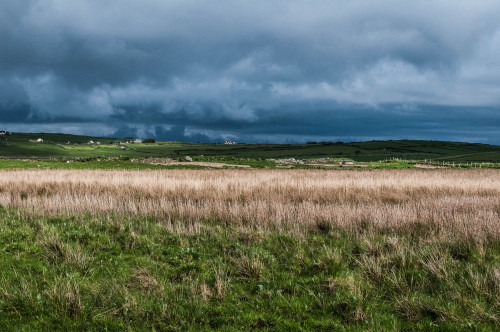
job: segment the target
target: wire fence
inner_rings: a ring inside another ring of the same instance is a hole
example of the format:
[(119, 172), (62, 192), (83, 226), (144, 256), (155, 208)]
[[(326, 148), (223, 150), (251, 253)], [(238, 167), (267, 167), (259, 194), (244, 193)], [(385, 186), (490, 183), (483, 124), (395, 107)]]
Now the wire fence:
[(444, 161), (434, 160), (430, 159), (418, 160), (412, 160), (397, 158), (392, 158), (384, 160), (385, 163), (391, 162), (395, 162), (406, 163), (412, 165), (419, 165), (426, 166), (424, 165), (433, 166), (447, 168), (500, 168), (500, 163), (492, 162), (466, 162)]

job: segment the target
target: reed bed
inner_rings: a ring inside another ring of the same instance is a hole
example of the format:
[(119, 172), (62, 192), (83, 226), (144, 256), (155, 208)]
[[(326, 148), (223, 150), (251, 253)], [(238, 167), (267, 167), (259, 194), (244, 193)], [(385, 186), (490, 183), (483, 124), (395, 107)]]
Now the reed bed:
[(7, 208), (18, 208), (27, 214), (47, 216), (65, 215), (70, 216), (113, 214), (127, 216), (153, 217), (171, 228), (175, 225), (179, 231), (199, 231), (198, 225), (204, 221), (216, 221), (225, 224), (264, 229), (285, 229), (300, 233), (313, 227), (324, 229), (339, 227), (356, 231), (369, 228), (400, 230), (406, 232), (440, 233), (446, 235), (498, 239), (500, 235), (500, 170), (375, 170), (332, 171), (316, 170), (167, 170), (145, 171), (53, 170), (11, 170), (0, 172), (0, 204)]

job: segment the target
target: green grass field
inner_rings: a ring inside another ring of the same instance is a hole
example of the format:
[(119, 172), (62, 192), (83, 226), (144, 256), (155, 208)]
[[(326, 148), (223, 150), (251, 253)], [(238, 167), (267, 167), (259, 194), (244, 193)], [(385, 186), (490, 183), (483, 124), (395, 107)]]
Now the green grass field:
[(144, 170), (149, 169), (153, 170), (158, 169), (203, 169), (203, 166), (191, 165), (162, 165), (146, 164), (138, 162), (133, 162), (129, 160), (94, 160), (72, 161), (70, 162), (54, 160), (30, 160), (10, 159), (8, 160), (0, 160), (0, 169), (16, 169), (20, 168), (27, 169), (98, 169), (112, 170), (114, 169), (135, 170)]
[[(311, 158), (328, 157), (342, 159), (352, 159), (359, 162), (374, 162), (394, 158), (410, 160), (430, 160), (456, 162), (500, 162), (500, 147), (491, 145), (453, 142), (402, 140), (398, 141), (379, 141), (348, 143), (299, 144), (239, 144), (235, 145), (162, 142), (151, 144), (126, 144), (127, 150), (121, 150), (119, 145), (120, 139), (101, 138), (60, 134), (21, 134), (15, 133), (0, 141), (0, 157), (17, 158), (122, 158), (145, 158), (149, 157), (160, 158), (164, 157), (179, 158), (186, 156), (195, 156), (201, 161), (208, 160), (212, 157), (223, 158), (237, 164), (245, 159), (255, 162), (263, 159), (280, 158)], [(98, 141), (103, 145), (93, 145), (85, 144), (91, 140)], [(41, 138), (45, 141), (41, 143), (35, 142), (37, 138)]]
[(319, 224), (299, 238), (270, 230), (264, 232), (248, 227), (235, 227), (215, 221), (204, 221), (199, 232), (179, 234), (167, 230), (162, 220), (113, 215), (98, 217), (31, 217), (17, 211), (0, 209), (0, 329), (5, 330), (164, 330), (168, 331), (301, 330), (423, 330), (438, 331), (467, 330), (495, 331), (499, 327), (498, 268), (500, 257), (499, 240), (477, 241), (465, 239), (454, 241), (440, 237), (435, 231), (422, 229), (405, 232), (379, 229), (369, 224), (354, 232)]
[[(0, 167), (4, 181), (0, 189), (0, 199), (7, 208), (0, 206), (0, 331), (62, 330), (133, 331), (240, 331), (256, 330), (269, 331), (498, 331), (500, 323), (500, 242), (495, 222), (500, 210), (495, 200), (498, 195), (497, 170), (404, 170), (418, 167), (416, 159), (438, 167), (499, 168), (500, 147), (481, 144), (423, 141), (396, 141), (329, 144), (267, 145), (240, 144), (236, 145), (159, 142), (152, 144), (126, 144), (128, 150), (121, 150), (116, 139), (54, 134), (13, 134), (0, 141)], [(264, 170), (201, 171), (203, 181), (210, 171), (214, 180), (192, 187), (194, 171), (150, 172), (124, 172), (120, 170), (202, 169), (211, 167), (192, 164), (155, 164), (147, 161), (166, 157), (182, 163), (188, 155), (193, 162), (245, 165)], [(270, 213), (275, 210), (285, 217), (300, 210), (300, 206), (309, 208), (307, 216), (335, 207), (344, 207), (343, 212), (329, 214), (329, 219), (356, 212), (359, 218), (340, 225), (320, 218), (288, 224)], [(279, 187), (285, 175), (316, 172), (277, 170), (281, 168), (320, 169), (313, 180), (297, 187), (297, 179), (289, 180), (289, 187)], [(386, 182), (386, 177), (374, 179), (376, 174), (396, 174), (406, 180), (409, 173), (421, 176), (422, 186), (407, 188)], [(345, 187), (324, 187), (322, 195), (318, 191), (332, 173), (338, 175), (337, 184), (345, 176), (359, 176)], [(69, 200), (75, 205), (90, 199), (95, 200), (82, 213), (51, 213), (50, 207), (59, 204), (61, 211), (69, 211)], [(269, 192), (252, 191), (245, 196), (237, 191), (249, 188), (265, 171)], [(442, 221), (448, 217), (466, 229), (474, 229), (470, 217), (485, 223), (484, 231), (466, 232)], [(72, 182), (58, 181), (71, 172), (50, 169), (103, 169), (117, 172), (74, 172)], [(409, 215), (417, 221), (398, 227), (386, 225), (401, 213), (407, 221), (406, 211), (415, 211)], [(131, 184), (130, 177), (145, 175), (152, 177), (142, 192)], [(222, 209), (223, 213), (214, 217), (190, 218), (190, 212)], [(95, 206), (104, 209), (113, 203), (118, 209), (131, 208), (130, 212), (90, 212)], [(105, 174), (111, 180), (83, 183), (82, 173), (92, 176)], [(156, 188), (170, 189), (168, 180), (178, 190), (157, 198)], [(356, 186), (371, 180), (379, 187), (361, 192)], [(277, 162), (279, 158), (301, 158), (305, 162), (290, 165)], [(371, 218), (362, 207), (373, 200), (380, 200), (369, 209), (379, 214)], [(428, 180), (430, 175), (449, 176), (449, 183), (436, 187), (440, 177)], [(221, 180), (230, 181), (225, 190), (212, 197)], [(261, 223), (256, 223), (253, 213), (269, 213)], [(356, 165), (339, 167), (338, 160), (354, 160)], [(155, 212), (171, 207), (174, 211), (159, 218)], [(331, 201), (337, 192), (351, 203)], [(113, 190), (112, 178), (124, 176), (124, 180)], [(47, 172), (15, 171), (11, 169), (39, 169)], [(279, 197), (285, 200), (281, 206), (272, 208)], [(238, 185), (236, 180), (245, 176), (251, 179)], [(28, 172), (33, 176), (29, 182), (21, 179)], [(322, 166), (314, 158), (332, 158), (326, 160)], [(178, 180), (158, 176), (178, 175)], [(226, 180), (232, 171), (238, 178)], [(149, 214), (139, 214), (140, 209), (149, 209)], [(132, 199), (121, 204), (120, 196)], [(90, 139), (102, 145), (88, 145)], [(36, 199), (47, 199), (32, 206)]]

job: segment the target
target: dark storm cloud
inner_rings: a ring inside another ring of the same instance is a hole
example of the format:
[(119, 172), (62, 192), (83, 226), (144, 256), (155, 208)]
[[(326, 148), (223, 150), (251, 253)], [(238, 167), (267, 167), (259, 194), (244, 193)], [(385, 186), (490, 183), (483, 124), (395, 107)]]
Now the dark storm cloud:
[(248, 141), (303, 141), (309, 139), (339, 140), (407, 138), (469, 140), (500, 144), (498, 133), (500, 106), (500, 4), (494, 0), (477, 3), (462, 1), (442, 1), (406, 3), (394, 0), (337, 2), (311, 1), (207, 1), (113, 0), (109, 1), (19, 0), (0, 3), (0, 124), (13, 130), (34, 131), (64, 131), (89, 134), (150, 137), (182, 141), (216, 141), (226, 138)]

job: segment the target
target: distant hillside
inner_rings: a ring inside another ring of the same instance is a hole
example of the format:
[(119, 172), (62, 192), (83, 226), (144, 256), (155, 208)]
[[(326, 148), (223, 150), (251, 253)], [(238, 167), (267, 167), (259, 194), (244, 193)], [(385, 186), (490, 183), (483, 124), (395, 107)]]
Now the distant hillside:
[(91, 140), (96, 141), (100, 141), (104, 143), (109, 143), (120, 139), (98, 137), (67, 134), (55, 133), (13, 133), (4, 137), (11, 143), (19, 142), (24, 143), (31, 140), (36, 140), (40, 138), (46, 142), (55, 143), (86, 143)]
[[(43, 158), (47, 157), (64, 158), (113, 157), (151, 157), (212, 156), (227, 156), (239, 158), (312, 158), (322, 157), (349, 158), (358, 161), (376, 161), (395, 158), (418, 160), (429, 159), (442, 161), (465, 162), (500, 162), (500, 146), (475, 143), (415, 140), (401, 140), (340, 143), (325, 142), (304, 144), (237, 144), (233, 145), (166, 142), (159, 142), (152, 144), (118, 144), (125, 142), (124, 138), (119, 139), (63, 134), (39, 133), (14, 133), (0, 138), (0, 157), (7, 158)], [(36, 142), (40, 137), (44, 142)], [(95, 144), (88, 144), (91, 140)]]

